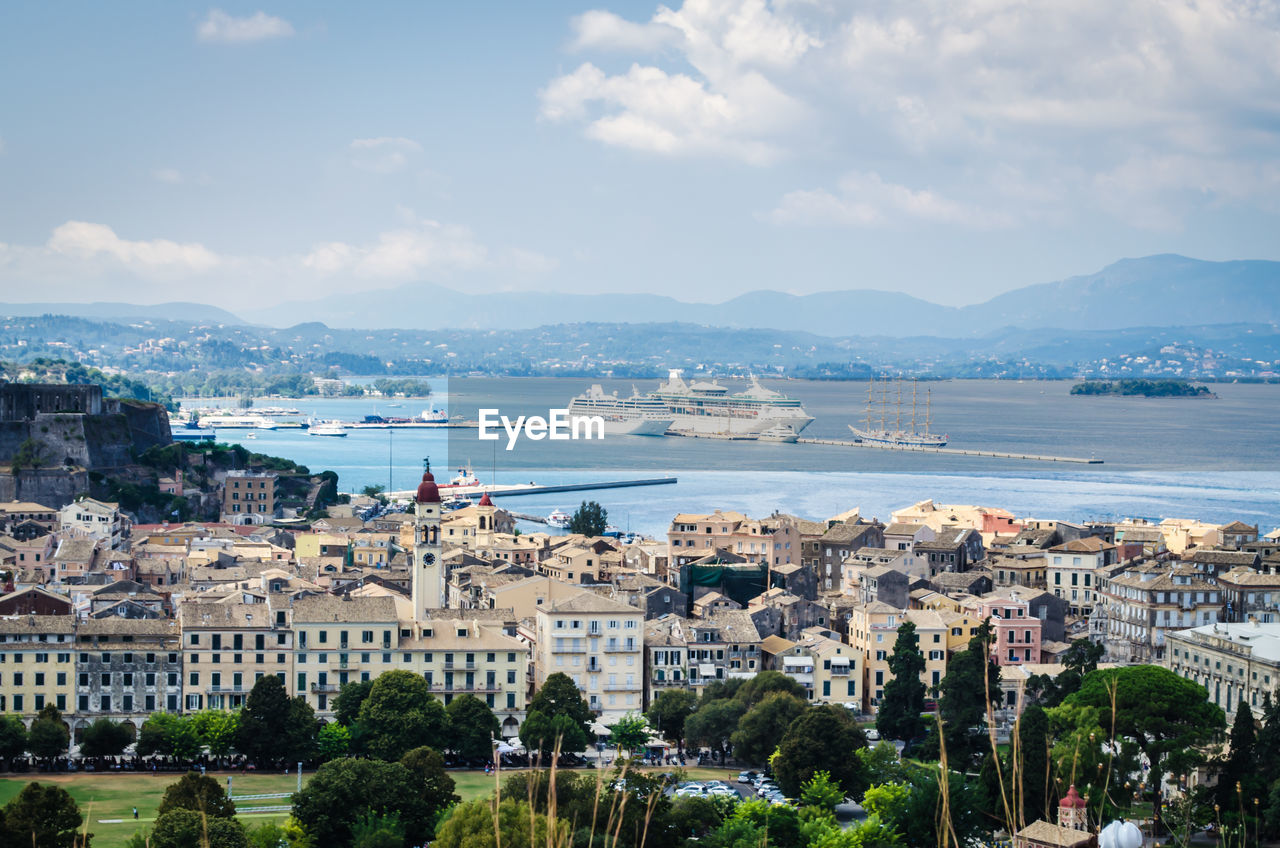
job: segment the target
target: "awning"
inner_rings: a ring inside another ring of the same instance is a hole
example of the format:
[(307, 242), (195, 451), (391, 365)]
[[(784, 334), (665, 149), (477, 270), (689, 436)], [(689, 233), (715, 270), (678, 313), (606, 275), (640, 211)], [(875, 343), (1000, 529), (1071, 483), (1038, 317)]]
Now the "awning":
[(700, 677), (709, 678), (716, 678), (716, 670), (714, 665), (709, 663), (702, 663), (704, 664), (699, 664), (698, 669)]

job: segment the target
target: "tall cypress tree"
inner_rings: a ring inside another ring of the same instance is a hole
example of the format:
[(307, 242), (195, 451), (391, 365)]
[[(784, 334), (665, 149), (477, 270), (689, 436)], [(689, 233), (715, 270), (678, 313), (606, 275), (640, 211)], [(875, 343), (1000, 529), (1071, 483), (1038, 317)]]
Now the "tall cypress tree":
[(891, 739), (911, 740), (923, 735), (924, 726), (920, 716), (923, 710), (926, 688), (920, 677), (925, 668), (925, 660), (918, 646), (919, 642), (915, 625), (907, 620), (898, 629), (894, 648), (888, 662), (892, 679), (885, 684), (876, 719), (876, 728), (883, 737)]
[(1021, 796), (1024, 821), (1029, 823), (1039, 819), (1048, 819), (1047, 811), (1049, 802), (1048, 742), (1049, 722), (1044, 710), (1039, 704), (1031, 704), (1025, 710), (1019, 722), (1018, 730), (1021, 780), (1022, 792)]
[(1229, 737), (1229, 747), (1223, 762), (1216, 790), (1216, 802), (1226, 811), (1237, 812), (1243, 800), (1247, 811), (1252, 805), (1252, 798), (1262, 790), (1254, 768), (1256, 760), (1256, 727), (1252, 712), (1247, 702), (1242, 700), (1238, 707)]

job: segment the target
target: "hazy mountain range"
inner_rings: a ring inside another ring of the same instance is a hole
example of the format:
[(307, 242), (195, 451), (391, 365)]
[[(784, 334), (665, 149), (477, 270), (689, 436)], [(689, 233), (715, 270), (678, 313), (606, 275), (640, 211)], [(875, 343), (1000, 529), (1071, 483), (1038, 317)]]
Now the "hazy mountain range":
[(279, 328), (317, 321), (332, 327), (371, 329), (521, 329), (582, 322), (679, 322), (728, 327), (802, 331), (832, 337), (867, 336), (973, 338), (1004, 327), (1093, 331), (1140, 327), (1168, 327), (1249, 322), (1266, 324), (1280, 322), (1280, 262), (1258, 260), (1213, 262), (1167, 254), (1119, 261), (1093, 274), (1019, 288), (978, 304), (951, 308), (899, 293), (856, 289), (799, 296), (773, 291), (751, 291), (719, 304), (686, 303), (667, 296), (643, 294), (574, 295), (547, 293), (470, 294), (431, 283), (412, 283), (385, 290), (361, 291), (284, 304), (237, 317), (218, 307), (181, 303), (141, 306), (117, 303), (75, 304), (0, 304), (0, 314), (25, 315), (49, 313), (111, 319), (163, 319), (225, 323), (258, 323)]

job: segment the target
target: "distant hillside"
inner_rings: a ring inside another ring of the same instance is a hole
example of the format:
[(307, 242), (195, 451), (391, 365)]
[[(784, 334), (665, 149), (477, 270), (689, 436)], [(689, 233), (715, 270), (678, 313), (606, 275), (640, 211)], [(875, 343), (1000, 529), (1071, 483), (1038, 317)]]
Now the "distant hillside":
[(752, 291), (718, 304), (686, 303), (671, 297), (643, 294), (557, 295), (544, 293), (468, 294), (431, 283), (407, 284), (398, 288), (332, 296), (268, 308), (252, 317), (271, 326), (290, 326), (303, 321), (318, 321), (334, 327), (376, 329), (416, 327), (426, 329), (528, 329), (544, 325), (589, 322), (656, 323), (674, 321), (715, 326), (801, 331), (833, 337), (873, 334), (898, 337), (927, 336), (970, 339), (1003, 327), (1089, 330), (1280, 321), (1280, 261), (1209, 262), (1173, 255), (1121, 260), (1094, 274), (1023, 287), (979, 304), (958, 308), (938, 305), (903, 294), (870, 290), (849, 290), (798, 296), (772, 291)]
[(175, 302), (152, 305), (143, 305), (115, 302), (73, 303), (0, 303), (0, 316), (36, 316), (48, 314), (116, 321), (177, 321), (206, 324), (245, 324), (241, 318), (219, 307), (191, 302)]

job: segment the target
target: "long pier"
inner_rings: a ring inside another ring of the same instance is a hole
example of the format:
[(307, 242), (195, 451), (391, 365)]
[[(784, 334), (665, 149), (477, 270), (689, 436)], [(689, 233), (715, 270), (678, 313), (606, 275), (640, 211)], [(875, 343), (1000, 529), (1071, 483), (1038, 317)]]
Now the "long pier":
[(1103, 460), (1095, 458), (1067, 457), (954, 448), (880, 444), (846, 440), (807, 438), (799, 438), (798, 443), (910, 452), (991, 457), (1033, 461), (1082, 464), (1103, 464)]
[[(582, 491), (612, 489), (674, 484), (678, 482), (677, 477), (659, 477), (617, 481), (603, 481), (553, 485), (521, 484), (497, 484), (469, 486), (440, 486), (441, 494), (445, 496), (456, 496), (476, 499), (487, 493), (493, 496), (509, 497)], [(413, 499), (415, 491), (409, 490), (389, 493), (388, 497), (395, 499)]]

